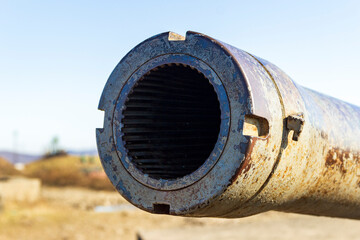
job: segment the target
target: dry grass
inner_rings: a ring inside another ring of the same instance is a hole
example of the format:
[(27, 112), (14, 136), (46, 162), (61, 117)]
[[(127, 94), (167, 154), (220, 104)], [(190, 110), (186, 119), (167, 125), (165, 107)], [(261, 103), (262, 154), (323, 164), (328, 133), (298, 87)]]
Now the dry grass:
[[(119, 212), (106, 213), (93, 211), (95, 205), (120, 204), (126, 203), (118, 193), (77, 188), (65, 187), (60, 188), (52, 187), (44, 187), (42, 191), (42, 199), (36, 203), (31, 204), (17, 203), (9, 203), (0, 214), (0, 240), (7, 240), (93, 240), (97, 239), (118, 240), (136, 240), (138, 235), (142, 236), (144, 240), (157, 239), (155, 240), (204, 239), (225, 239), (229, 240), (242, 239), (254, 240), (258, 239), (279, 240), (308, 240), (317, 239), (321, 240), (350, 239), (359, 239), (360, 230), (358, 221), (354, 220), (319, 217), (273, 212), (269, 212), (246, 218), (238, 219), (189, 218), (150, 214), (135, 208), (129, 208)], [(88, 207), (81, 207), (84, 203)]]
[[(93, 207), (98, 204), (105, 205), (110, 201), (116, 201), (109, 204), (120, 204), (125, 202), (117, 192), (98, 191), (86, 189), (66, 187), (59, 188), (53, 187), (44, 187), (41, 200), (34, 204), (18, 203), (8, 203), (0, 215), (0, 240), (13, 240), (17, 239), (22, 240), (81, 240), (112, 239), (135, 240), (137, 232), (141, 229), (152, 229), (155, 225), (156, 228), (175, 227), (181, 225), (186, 219), (167, 216), (152, 215), (137, 209), (131, 209), (120, 212), (108, 213), (98, 213), (93, 211)], [(82, 204), (90, 206), (83, 209)]]
[(21, 173), (17, 170), (15, 169), (13, 165), (4, 159), (0, 158), (0, 177), (5, 176), (17, 175), (21, 175)]
[(98, 157), (85, 157), (87, 158), (76, 156), (57, 156), (52, 158), (42, 159), (27, 165), (24, 171), (24, 176), (31, 177), (40, 178), (43, 184), (53, 186), (77, 186), (103, 190), (113, 190), (113, 187), (105, 175)]

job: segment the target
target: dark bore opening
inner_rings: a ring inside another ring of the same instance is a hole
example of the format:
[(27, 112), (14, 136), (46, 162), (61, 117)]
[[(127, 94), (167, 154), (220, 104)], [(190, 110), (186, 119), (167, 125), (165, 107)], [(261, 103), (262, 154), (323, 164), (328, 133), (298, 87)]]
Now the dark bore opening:
[(216, 92), (205, 76), (189, 66), (176, 64), (168, 64), (151, 70), (140, 79), (133, 88), (125, 104), (126, 108), (123, 112), (123, 140), (131, 160), (139, 170), (155, 179), (174, 179), (182, 177), (195, 171), (206, 161), (213, 149), (217, 140), (220, 128), (220, 107)]

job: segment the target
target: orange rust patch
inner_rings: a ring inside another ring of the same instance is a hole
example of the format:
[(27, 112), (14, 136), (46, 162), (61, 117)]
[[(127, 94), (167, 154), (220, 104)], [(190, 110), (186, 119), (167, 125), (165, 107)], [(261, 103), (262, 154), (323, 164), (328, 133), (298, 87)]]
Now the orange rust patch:
[[(238, 178), (239, 174), (248, 172), (251, 168), (251, 154), (255, 145), (256, 141), (260, 139), (252, 136), (249, 140), (249, 144), (247, 149), (246, 152), (244, 161), (230, 180), (230, 185), (234, 183), (234, 181)], [(262, 138), (261, 140), (263, 140)]]
[(348, 150), (344, 151), (339, 150), (341, 149), (335, 148), (333, 148), (329, 150), (325, 159), (325, 166), (328, 168), (334, 169), (338, 169), (342, 174), (345, 174), (347, 171), (344, 164), (344, 159), (349, 158), (346, 156), (349, 156), (349, 152)]

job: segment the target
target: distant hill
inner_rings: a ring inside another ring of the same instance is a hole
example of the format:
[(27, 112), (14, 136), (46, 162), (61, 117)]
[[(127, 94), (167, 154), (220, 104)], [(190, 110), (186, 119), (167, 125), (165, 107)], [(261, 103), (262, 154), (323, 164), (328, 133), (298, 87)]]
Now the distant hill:
[(14, 154), (16, 153), (9, 151), (0, 151), (0, 157), (5, 159), (9, 162), (13, 164), (18, 163), (22, 163), (26, 164), (32, 162), (41, 158), (41, 156), (39, 155), (35, 155), (18, 153)]
[[(17, 163), (21, 163), (26, 164), (33, 162), (42, 158), (44, 156), (40, 155), (34, 155), (30, 154), (16, 153), (9, 151), (0, 151), (0, 158), (6, 159), (9, 162), (13, 164)], [(77, 150), (72, 150), (66, 151), (68, 155), (83, 156), (98, 156), (98, 153), (96, 149), (92, 149), (90, 150), (81, 150), (75, 151)]]
[(84, 156), (82, 155), (93, 156), (98, 156), (98, 151), (95, 149), (91, 149), (89, 150), (77, 150), (79, 151), (74, 150), (70, 150), (66, 151), (69, 155)]

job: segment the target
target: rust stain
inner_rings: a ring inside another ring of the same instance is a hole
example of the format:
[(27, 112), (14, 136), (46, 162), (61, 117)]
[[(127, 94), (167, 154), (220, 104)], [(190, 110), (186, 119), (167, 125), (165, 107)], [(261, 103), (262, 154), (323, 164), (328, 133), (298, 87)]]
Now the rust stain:
[[(120, 63), (111, 76), (102, 97), (99, 108), (105, 111), (104, 128), (97, 131), (99, 150), (105, 170), (120, 193), (133, 204), (149, 212), (154, 212), (154, 204), (169, 205), (166, 213), (177, 215), (207, 217), (242, 217), (270, 210), (276, 210), (360, 219), (359, 203), (360, 181), (360, 168), (359, 129), (360, 108), (310, 90), (297, 85), (283, 72), (271, 63), (209, 37), (195, 33), (187, 33), (186, 40), (177, 35), (165, 33), (145, 41), (132, 50)], [(230, 151), (223, 151), (218, 147), (218, 160), (208, 173), (203, 170), (193, 172), (192, 178), (169, 180), (163, 179), (155, 180), (128, 166), (127, 153), (121, 143), (121, 130), (118, 126), (123, 108), (121, 101), (126, 99), (132, 85), (152, 67), (159, 64), (179, 64), (179, 62), (207, 72), (211, 69), (215, 72), (206, 77), (219, 76), (212, 83), (216, 86), (219, 102), (223, 104), (224, 119), (228, 119), (229, 134), (219, 131), (225, 136), (229, 136), (220, 144)], [(299, 133), (300, 126), (289, 126), (290, 134), (286, 129), (286, 117), (303, 112), (304, 123), (300, 139), (296, 139), (295, 130)], [(245, 115), (254, 115), (267, 119), (269, 126), (263, 126), (256, 121), (249, 134), (244, 134), (243, 128)], [(263, 135), (266, 139), (255, 137)]]
[[(248, 146), (246, 151), (245, 158), (243, 162), (239, 168), (237, 170), (230, 180), (230, 185), (233, 184), (240, 174), (248, 172), (251, 168), (251, 154), (256, 143), (259, 138), (255, 137), (250, 137)], [(261, 140), (263, 140), (262, 138)], [(246, 176), (245, 177), (246, 179)]]
[(344, 151), (342, 151), (338, 148), (333, 148), (329, 150), (325, 158), (325, 166), (328, 168), (334, 169), (338, 169), (342, 174), (346, 174), (347, 170), (345, 167), (344, 161), (349, 157), (346, 156), (349, 156), (349, 152), (348, 150)]

